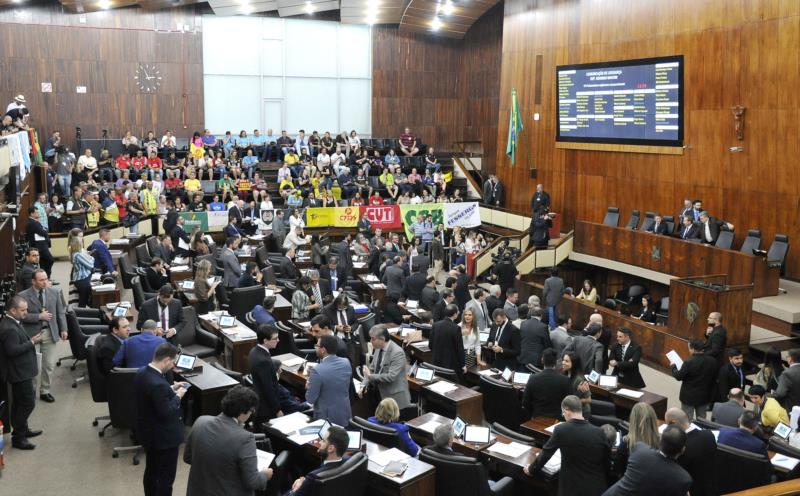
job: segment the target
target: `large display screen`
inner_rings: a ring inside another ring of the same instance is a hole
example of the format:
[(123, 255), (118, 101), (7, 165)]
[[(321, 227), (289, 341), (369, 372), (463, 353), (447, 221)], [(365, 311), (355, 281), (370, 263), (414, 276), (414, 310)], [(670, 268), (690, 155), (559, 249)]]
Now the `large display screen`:
[(657, 58), (562, 66), (557, 66), (557, 87), (558, 109), (557, 141), (576, 142), (671, 146), (683, 146), (683, 55)]

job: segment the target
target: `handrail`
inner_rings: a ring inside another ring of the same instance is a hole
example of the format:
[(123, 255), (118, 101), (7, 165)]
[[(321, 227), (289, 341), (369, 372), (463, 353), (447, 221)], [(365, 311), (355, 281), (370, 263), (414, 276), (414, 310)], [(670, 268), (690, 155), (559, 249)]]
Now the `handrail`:
[[(575, 231), (571, 231), (566, 234), (561, 236), (553, 246), (550, 246), (546, 249), (534, 249), (528, 250), (518, 258), (516, 264), (521, 273), (529, 273), (541, 267), (551, 267), (556, 266), (562, 261), (567, 258), (572, 250), (572, 243)], [(541, 262), (539, 260), (539, 255), (544, 253), (552, 254), (552, 264), (549, 259)], [(533, 259), (531, 265), (531, 256)]]
[[(476, 143), (482, 145), (482, 141), (478, 140), (468, 140), (464, 141), (459, 141), (453, 142), (453, 145), (459, 149), (460, 149), (461, 156), (455, 158), (461, 158), (465, 159), (476, 172), (480, 175), (481, 179), (483, 179), (483, 175), (481, 170), (477, 168), (475, 164), (472, 162), (464, 145), (470, 143)], [(480, 192), (483, 189), (478, 188)]]
[(526, 232), (522, 232), (516, 235), (498, 236), (493, 242), (478, 253), (474, 260), (474, 276), (476, 277), (484, 272), (492, 266), (492, 256), (497, 254), (501, 244), (507, 239), (509, 242), (509, 247), (521, 249), (522, 245), (525, 241), (525, 239), (530, 234)]
[(460, 157), (454, 157), (453, 163), (455, 167), (457, 167), (470, 185), (473, 187), (483, 202), (483, 189), (482, 185), (478, 184), (472, 176), (465, 170), (463, 165), (460, 161)]

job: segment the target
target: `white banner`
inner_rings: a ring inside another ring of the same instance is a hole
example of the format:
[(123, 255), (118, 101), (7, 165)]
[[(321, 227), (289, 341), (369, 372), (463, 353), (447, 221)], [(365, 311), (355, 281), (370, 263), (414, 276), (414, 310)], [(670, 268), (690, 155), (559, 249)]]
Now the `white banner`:
[(476, 227), (481, 225), (479, 206), (478, 202), (471, 202), (467, 203), (448, 203), (444, 204), (444, 219), (445, 227), (449, 229), (457, 226), (469, 228)]
[(225, 227), (228, 222), (228, 211), (207, 211), (208, 226), (209, 228), (216, 227)]

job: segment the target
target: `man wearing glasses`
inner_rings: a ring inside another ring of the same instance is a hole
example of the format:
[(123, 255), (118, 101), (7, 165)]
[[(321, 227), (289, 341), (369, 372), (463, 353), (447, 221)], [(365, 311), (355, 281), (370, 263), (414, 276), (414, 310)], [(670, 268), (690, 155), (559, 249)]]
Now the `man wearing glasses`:
[(270, 325), (262, 324), (256, 330), (258, 344), (249, 352), (248, 363), (253, 382), (253, 387), (259, 397), (258, 406), (253, 419), (253, 423), (257, 430), (261, 428), (262, 424), (272, 418), (283, 416), (280, 406), (278, 381), (276, 371), (273, 365), (271, 354), (279, 342), (279, 334), (278, 329)]
[(403, 409), (411, 404), (408, 382), (406, 378), (406, 359), (405, 354), (401, 347), (390, 340), (387, 324), (379, 324), (372, 327), (369, 332), (370, 340), (373, 349), (372, 358), (368, 365), (363, 365), (364, 387), (359, 394), (363, 396), (363, 391), (369, 386), (377, 387), (381, 399), (392, 398), (397, 402), (399, 408)]

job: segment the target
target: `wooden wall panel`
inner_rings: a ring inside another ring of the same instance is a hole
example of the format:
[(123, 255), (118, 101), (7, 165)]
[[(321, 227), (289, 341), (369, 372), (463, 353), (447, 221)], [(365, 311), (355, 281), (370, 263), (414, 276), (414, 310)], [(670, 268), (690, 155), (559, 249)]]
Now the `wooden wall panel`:
[[(570, 228), (576, 219), (600, 222), (608, 205), (618, 206), (625, 221), (633, 208), (676, 215), (684, 197), (701, 198), (709, 212), (736, 224), (737, 248), (748, 228), (760, 228), (767, 247), (776, 233), (788, 233), (791, 245), (787, 265), (787, 276), (800, 278), (800, 183), (797, 164), (800, 148), (800, 52), (800, 3), (777, 0), (623, 0), (600, 2), (594, 0), (505, 0), (503, 23), (502, 66), (500, 78), (496, 161), (498, 173), (507, 186), (509, 207), (528, 214), (531, 190), (542, 182), (553, 197), (554, 210), (562, 213), (565, 228)], [(672, 156), (555, 149), (555, 67), (559, 65), (668, 55), (683, 54), (685, 59), (685, 154)], [(515, 167), (511, 167), (504, 151), (512, 87), (518, 90), (525, 125)], [(736, 140), (731, 106), (745, 105), (745, 140)], [(534, 105), (536, 55), (541, 55), (543, 65), (541, 105)], [(744, 148), (739, 154), (728, 151), (737, 145)], [(537, 168), (537, 179), (530, 178), (530, 168)], [(533, 112), (541, 113), (541, 121), (532, 121)]]
[(373, 29), (372, 135), (376, 137), (397, 137), (405, 126), (411, 127), (424, 143), (440, 150), (451, 150), (453, 142), (464, 140), (481, 140), (484, 146), (484, 167), (491, 169), (495, 156), (497, 127), (496, 123), (499, 101), (499, 83), (503, 14), (502, 6), (496, 6), (474, 24), (463, 40), (456, 41), (430, 35), (401, 32), (396, 27), (378, 26)]
[[(0, 10), (0, 100), (5, 106), (19, 92), (26, 96), (33, 120), (43, 140), (54, 130), (60, 130), (68, 146), (75, 147), (75, 127), (81, 127), (83, 138), (99, 138), (103, 129), (107, 129), (110, 137), (121, 137), (128, 129), (140, 138), (153, 129), (159, 137), (169, 128), (179, 137), (189, 137), (194, 130), (202, 130), (204, 120), (203, 97), (202, 44), (199, 13), (193, 8), (175, 9), (153, 12), (137, 8), (119, 9), (85, 14), (86, 24), (80, 23), (80, 15), (64, 13), (57, 4)], [(142, 94), (132, 79), (139, 63), (155, 64), (165, 79), (155, 94)], [(52, 82), (53, 93), (41, 93), (41, 82)], [(177, 23), (190, 25), (187, 32), (177, 31)], [(76, 94), (76, 86), (87, 86), (87, 94)], [(184, 95), (186, 95), (186, 121), (183, 120)]]

